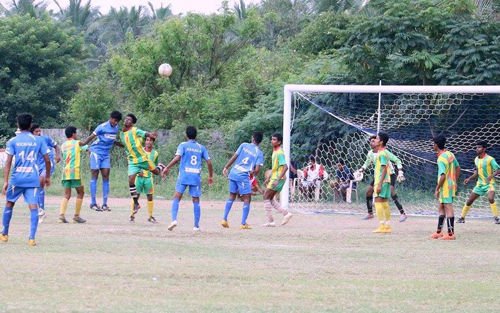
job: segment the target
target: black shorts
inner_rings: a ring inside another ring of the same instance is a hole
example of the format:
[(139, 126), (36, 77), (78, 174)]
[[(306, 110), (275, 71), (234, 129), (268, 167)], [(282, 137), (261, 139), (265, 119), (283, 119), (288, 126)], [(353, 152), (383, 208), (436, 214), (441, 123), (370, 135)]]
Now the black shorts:
[[(395, 174), (391, 174), (390, 177), (390, 184), (391, 186), (395, 186), (396, 181), (397, 179), (397, 175)], [(373, 188), (374, 184), (374, 180), (372, 180), (370, 184)]]

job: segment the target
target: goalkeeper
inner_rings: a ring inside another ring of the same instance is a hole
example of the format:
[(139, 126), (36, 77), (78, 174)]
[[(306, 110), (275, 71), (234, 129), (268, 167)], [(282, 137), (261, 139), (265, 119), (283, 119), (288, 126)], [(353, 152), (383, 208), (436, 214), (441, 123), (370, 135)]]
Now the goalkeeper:
[[(407, 216), (402, 205), (399, 201), (395, 188), (396, 179), (399, 182), (403, 182), (405, 179), (404, 174), (402, 168), (402, 163), (400, 159), (393, 154), (387, 149), (386, 150), (389, 157), (389, 165), (391, 174), (390, 179), (390, 185), (391, 197), (394, 203), (398, 209), (401, 215), (399, 221), (402, 222), (406, 221)], [(375, 151), (375, 140), (377, 136), (373, 135), (369, 137), (369, 142), (371, 149), (368, 153), (365, 161), (363, 165), (357, 172), (364, 172), (370, 165), (370, 164), (375, 162), (377, 155)], [(373, 202), (374, 182), (372, 181), (366, 192), (366, 200), (368, 215), (363, 219), (370, 219), (374, 217), (373, 212)], [(397, 177), (395, 173), (394, 168), (392, 163), (395, 163), (398, 170)]]

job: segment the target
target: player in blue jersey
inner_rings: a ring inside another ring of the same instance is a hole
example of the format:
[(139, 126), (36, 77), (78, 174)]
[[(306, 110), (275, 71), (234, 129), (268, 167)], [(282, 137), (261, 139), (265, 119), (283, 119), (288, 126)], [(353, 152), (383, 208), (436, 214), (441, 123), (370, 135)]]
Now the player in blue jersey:
[(6, 149), (7, 158), (4, 169), (4, 181), (2, 193), (6, 195), (6, 204), (3, 213), (3, 229), (0, 235), (0, 242), (7, 242), (8, 238), (9, 228), (14, 206), (22, 194), (29, 207), (31, 224), (28, 244), (31, 246), (36, 246), (35, 237), (38, 224), (38, 201), (37, 197), (40, 184), (39, 178), (38, 155), (42, 154), (44, 157), (46, 172), (45, 183), (46, 187), (50, 185), (50, 174), (51, 166), (49, 156), (49, 150), (43, 139), (37, 136), (33, 136), (30, 131), (32, 120), (31, 114), (20, 114), (17, 118), (17, 123), (21, 132), (13, 138), (8, 141)]
[[(240, 229), (251, 229), (250, 225), (248, 225), (246, 221), (249, 214), (252, 191), (252, 184), (250, 180), (250, 174), (257, 175), (264, 162), (263, 154), (259, 147), (259, 145), (263, 138), (263, 134), (260, 132), (254, 132), (252, 138), (252, 143), (242, 143), (237, 150), (224, 167), (223, 171), (223, 175), (228, 177), (229, 181), (229, 198), (226, 202), (223, 219), (221, 224), (224, 228), (228, 228), (229, 224), (227, 219), (234, 201), (237, 195), (240, 194), (243, 201), (243, 211)], [(228, 170), (234, 162), (234, 165), (231, 169), (228, 176)]]
[[(109, 183), (110, 171), (111, 165), (110, 156), (111, 150), (117, 140), (117, 136), (120, 129), (118, 124), (122, 118), (122, 114), (117, 111), (111, 112), (109, 120), (99, 125), (89, 137), (83, 141), (83, 145), (86, 145), (93, 140), (97, 138), (90, 146), (90, 167), (91, 171), (90, 190), (91, 199), (90, 208), (96, 211), (111, 211), (107, 203), (110, 188)], [(102, 178), (102, 195), (103, 197), (102, 206), (98, 205), (96, 200), (97, 186), (99, 171), (101, 172)]]
[(197, 135), (197, 129), (191, 125), (186, 128), (186, 134), (188, 141), (181, 143), (178, 147), (175, 156), (163, 171), (162, 176), (166, 176), (171, 168), (180, 161), (179, 170), (179, 174), (176, 185), (176, 189), (171, 210), (172, 221), (168, 228), (171, 232), (177, 225), (177, 216), (179, 207), (179, 203), (186, 188), (189, 187), (189, 192), (192, 198), (194, 209), (194, 231), (200, 231), (199, 223), (201, 212), (200, 206), (201, 186), (201, 176), (202, 160), (206, 161), (209, 173), (208, 182), (210, 186), (213, 182), (213, 168), (212, 163), (206, 148), (195, 140)]
[[(54, 139), (47, 135), (42, 135), (42, 130), (39, 124), (33, 123), (30, 129), (31, 133), (36, 136), (40, 136), (45, 142), (49, 150), (49, 157), (51, 165), (50, 176), (54, 175), (56, 163), (59, 163), (61, 159), (61, 154), (60, 149), (57, 143)], [(38, 195), (38, 205), (39, 223), (42, 223), (46, 216), (45, 209), (45, 194), (44, 190), (45, 186), (45, 178), (46, 174), (44, 157), (40, 154), (38, 158), (39, 173), (40, 187)]]

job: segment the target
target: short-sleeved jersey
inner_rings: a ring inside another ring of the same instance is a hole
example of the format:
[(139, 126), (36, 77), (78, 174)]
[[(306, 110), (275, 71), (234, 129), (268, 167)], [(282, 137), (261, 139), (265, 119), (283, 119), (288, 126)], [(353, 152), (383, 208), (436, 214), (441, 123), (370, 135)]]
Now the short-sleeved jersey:
[(201, 178), (202, 160), (210, 160), (210, 157), (206, 148), (194, 140), (190, 140), (180, 144), (177, 149), (176, 154), (181, 157), (180, 161), (179, 170), (178, 182), (183, 185), (191, 185), (193, 186), (201, 184)]
[(23, 131), (7, 142), (6, 149), (6, 154), (13, 156), (13, 161), (14, 165), (12, 169), (9, 184), (13, 186), (29, 188), (35, 188), (40, 186), (39, 181), (39, 169), (38, 156), (48, 154), (49, 150), (44, 140), (39, 136), (35, 136), (29, 132)]
[(81, 179), (81, 151), (87, 150), (85, 145), (85, 147), (81, 147), (78, 140), (68, 140), (61, 145), (61, 150), (63, 165), (62, 180), (76, 180)]
[(127, 131), (120, 132), (120, 141), (125, 147), (128, 159), (128, 163), (135, 164), (141, 163), (147, 161), (148, 157), (144, 149), (143, 144), (143, 140), (145, 139), (147, 132), (142, 130), (135, 127), (133, 127)]
[(445, 175), (445, 179), (444, 183), (442, 187), (442, 197), (455, 197), (457, 188), (457, 169), (459, 166), (459, 164), (453, 153), (449, 151), (444, 151), (438, 155), (438, 161), (437, 159), (438, 169), (438, 175), (437, 179), (440, 179), (441, 175)]
[[(386, 149), (385, 149), (378, 151), (377, 154), (375, 161), (374, 180), (374, 185), (376, 186), (382, 182), (383, 183), (390, 183), (390, 176), (392, 173), (391, 167), (390, 166), (389, 155)], [(383, 177), (383, 172), (384, 166), (388, 168), (385, 175)]]
[[(55, 164), (55, 153), (54, 149), (57, 145), (57, 142), (49, 136), (43, 135), (42, 136), (38, 136), (43, 140), (44, 140), (46, 144), (49, 149), (49, 158), (51, 162), (51, 164)], [(44, 162), (43, 154), (40, 153), (38, 156), (38, 161), (39, 167), (41, 170), (45, 169), (45, 160)]]
[(283, 166), (287, 164), (286, 161), (284, 152), (282, 148), (281, 147), (278, 149), (273, 151), (272, 156), (272, 167), (271, 180), (275, 180), (279, 179)]
[(118, 133), (119, 131), (119, 125), (112, 126), (110, 122), (108, 121), (101, 124), (94, 130), (93, 135), (97, 136), (97, 140), (92, 143), (89, 149), (92, 152), (101, 155), (105, 155), (109, 154), (111, 149), (112, 149)]
[[(156, 167), (158, 164), (159, 153), (154, 149), (153, 149), (149, 152), (145, 150), (146, 153), (149, 160), (151, 160), (154, 164)], [(142, 170), (142, 176), (146, 178), (150, 178), (152, 175), (152, 173), (148, 170)]]
[(475, 157), (475, 163), (477, 170), (478, 175), (477, 186), (480, 187), (480, 186), (493, 185), (496, 183), (494, 177), (489, 184), (487, 178), (500, 168), (500, 167), (494, 158), (486, 154), (483, 158)]
[(244, 143), (239, 146), (236, 152), (237, 158), (234, 165), (229, 173), (228, 178), (235, 181), (241, 181), (248, 180), (250, 174), (256, 166), (263, 166), (264, 159), (263, 154), (259, 147), (252, 143)]

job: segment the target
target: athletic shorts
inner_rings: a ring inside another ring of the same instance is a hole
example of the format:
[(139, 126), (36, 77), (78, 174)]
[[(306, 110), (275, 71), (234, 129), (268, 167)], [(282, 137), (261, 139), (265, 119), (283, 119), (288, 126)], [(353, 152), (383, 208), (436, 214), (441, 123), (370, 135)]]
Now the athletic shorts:
[(202, 193), (201, 190), (201, 185), (186, 185), (182, 184), (178, 181), (177, 180), (176, 187), (176, 192), (183, 194), (187, 187), (189, 187), (189, 193), (191, 197), (200, 197)]
[(6, 195), (6, 199), (8, 202), (12, 202), (14, 203), (19, 199), (22, 194), (24, 198), (26, 203), (30, 205), (38, 204), (38, 196), (39, 188), (35, 187), (19, 187), (13, 186), (9, 184), (7, 190)]
[(62, 180), (62, 186), (65, 188), (77, 188), (82, 186), (81, 181), (80, 179), (72, 179), (68, 180)]
[(252, 185), (250, 181), (249, 180), (241, 181), (237, 181), (229, 179), (229, 192), (233, 194), (247, 195), (252, 193)]
[(492, 185), (476, 185), (473, 190), (474, 193), (480, 196), (482, 196), (486, 194), (490, 191), (495, 191), (494, 185), (490, 184)]
[[(44, 162), (43, 165), (40, 166), (39, 172), (39, 176), (46, 176), (46, 170)], [(50, 159), (51, 168), (50, 177), (54, 174), (55, 170), (55, 163), (51, 160)]]
[(108, 169), (111, 167), (110, 156), (110, 154), (98, 154), (94, 152), (90, 152), (90, 170)]
[(390, 185), (390, 183), (383, 183), (382, 185), (382, 189), (380, 193), (376, 193), (378, 192), (374, 191), (374, 196), (377, 197), (387, 199), (391, 196)]
[(147, 160), (136, 164), (130, 163), (128, 165), (128, 174), (129, 176), (140, 173), (143, 170), (147, 170), (151, 171), (155, 169), (156, 167), (152, 161), (151, 160)]
[[(391, 174), (390, 177), (390, 185), (394, 187), (396, 183), (397, 179), (397, 175), (395, 174)], [(370, 184), (373, 188), (374, 184), (374, 180), (372, 180)]]
[(283, 179), (279, 181), (276, 187), (273, 187), (273, 183), (277, 181), (275, 180), (270, 180), (267, 185), (267, 188), (277, 192), (281, 192), (282, 189), (285, 183), (285, 179)]
[(153, 177), (148, 177), (136, 176), (135, 184), (136, 186), (137, 193), (142, 194), (154, 194), (154, 188)]

